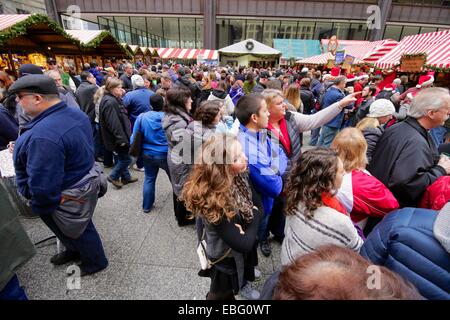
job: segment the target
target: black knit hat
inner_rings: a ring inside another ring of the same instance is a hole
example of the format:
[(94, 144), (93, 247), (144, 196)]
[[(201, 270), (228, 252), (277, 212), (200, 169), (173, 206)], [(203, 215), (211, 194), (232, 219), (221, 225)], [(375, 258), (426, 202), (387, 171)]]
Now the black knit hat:
[(41, 94), (45, 95), (50, 94), (58, 94), (58, 90), (55, 81), (51, 78), (45, 75), (31, 74), (20, 78), (15, 82), (11, 86), (8, 91), (11, 94), (21, 92), (27, 92)]
[(155, 94), (150, 97), (150, 103), (152, 107), (153, 111), (162, 111), (164, 105), (164, 101), (163, 97), (158, 94)]
[(32, 64), (24, 64), (22, 65), (21, 65), (18, 71), (19, 75), (19, 78), (27, 75), (34, 74), (41, 74), (42, 76), (43, 72), (42, 70), (39, 66)]

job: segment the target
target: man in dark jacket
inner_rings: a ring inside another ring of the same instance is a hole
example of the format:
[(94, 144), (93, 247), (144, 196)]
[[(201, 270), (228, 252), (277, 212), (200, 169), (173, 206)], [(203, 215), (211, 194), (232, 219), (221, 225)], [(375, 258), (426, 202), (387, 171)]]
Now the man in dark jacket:
[(311, 80), (308, 78), (303, 78), (300, 83), (300, 95), (303, 106), (303, 113), (306, 114), (311, 114), (314, 109), (315, 105), (315, 102), (314, 95), (310, 89), (311, 84)]
[(355, 125), (360, 121), (366, 117), (369, 112), (369, 109), (371, 105), (375, 100), (374, 96), (376, 92), (377, 88), (374, 86), (366, 86), (362, 91), (362, 99), (363, 99), (359, 107), (357, 112), (355, 121)]
[(94, 96), (98, 88), (96, 84), (96, 79), (91, 73), (87, 71), (83, 71), (80, 76), (81, 78), (81, 83), (77, 90), (75, 95), (79, 105), (80, 105), (81, 110), (85, 112), (88, 116), (90, 120), (93, 125), (95, 124), (95, 113)]
[(119, 85), (111, 89), (111, 93), (107, 91), (101, 101), (99, 108), (99, 118), (102, 138), (106, 149), (107, 150), (115, 153), (115, 165), (112, 171), (108, 177), (108, 179), (115, 187), (119, 189), (126, 184), (138, 181), (138, 179), (131, 176), (128, 167), (131, 163), (131, 158), (129, 154), (131, 131), (131, 126), (126, 109), (122, 102), (120, 97), (121, 91), (121, 86)]
[(397, 199), (402, 207), (410, 206), (415, 208), (427, 187), (435, 182), (439, 177), (450, 173), (450, 159), (444, 155), (440, 157), (429, 133), (430, 129), (443, 125), (450, 115), (450, 98), (448, 90), (443, 88), (432, 88), (424, 90), (416, 96), (411, 106), (406, 120), (387, 129), (377, 144), (369, 169), (372, 174), (387, 186)]
[(190, 76), (186, 74), (186, 69), (182, 67), (181, 66), (178, 70), (178, 78), (173, 84), (172, 88), (181, 88), (188, 89), (191, 93), (191, 98), (193, 102), (192, 105), (191, 114), (194, 114), (197, 106), (197, 101), (198, 101), (201, 94), (201, 90), (199, 86), (194, 82), (191, 81), (191, 77)]
[(261, 71), (261, 73), (259, 75), (259, 80), (257, 84), (253, 89), (252, 92), (255, 93), (260, 93), (266, 89), (267, 88), (267, 84), (269, 81), (270, 75), (268, 71)]
[[(95, 273), (105, 268), (108, 264), (100, 238), (90, 217), (84, 225), (80, 235), (74, 238), (67, 235), (68, 224), (65, 232), (57, 221), (59, 209), (63, 202), (63, 192), (68, 189), (75, 189), (90, 172), (94, 166), (94, 161), (92, 131), (88, 117), (78, 109), (68, 108), (66, 104), (59, 99), (57, 87), (53, 79), (43, 75), (29, 75), (16, 81), (10, 88), (10, 93), (17, 93), (17, 99), (21, 104), (25, 113), (33, 119), (24, 127), (22, 133), (16, 143), (14, 151), (14, 161), (18, 190), (24, 197), (30, 200), (32, 212), (40, 217), (43, 221), (55, 234), (65, 246), (66, 250), (50, 259), (53, 264), (58, 265), (81, 259), (81, 275)], [(70, 227), (79, 227), (78, 210), (70, 223)]]
[[(334, 138), (340, 130), (343, 120), (344, 114), (344, 110), (332, 120), (323, 126), (320, 136), (319, 145), (329, 148)], [(345, 96), (344, 91), (346, 84), (346, 76), (338, 76), (334, 81), (334, 85), (328, 89), (323, 98), (323, 102), (322, 109), (324, 109), (343, 99)]]
[(132, 83), (131, 78), (133, 74), (133, 67), (130, 63), (126, 63), (128, 64), (125, 64), (123, 69), (124, 73), (120, 76), (120, 80), (122, 80), (123, 84), (123, 88), (126, 92), (131, 91), (133, 90), (133, 86)]

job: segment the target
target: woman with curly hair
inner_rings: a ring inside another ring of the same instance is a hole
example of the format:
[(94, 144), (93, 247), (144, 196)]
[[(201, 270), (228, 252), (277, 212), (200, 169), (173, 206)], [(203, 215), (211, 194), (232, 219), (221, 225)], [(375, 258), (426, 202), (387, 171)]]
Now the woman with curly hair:
[(342, 183), (344, 172), (343, 163), (335, 151), (325, 148), (316, 148), (303, 153), (290, 175), (286, 190), (287, 197), (286, 202), (286, 216), (285, 238), (282, 245), (281, 254), (281, 261), (282, 265), (293, 263), (298, 256), (311, 252), (324, 245), (331, 244), (349, 248), (357, 252), (363, 246), (363, 241), (345, 209), (340, 203), (335, 196)]
[(209, 137), (202, 147), (202, 152), (184, 186), (181, 196), (185, 203), (187, 209), (200, 219), (204, 226), (203, 235), (199, 237), (206, 241), (206, 254), (212, 265), (209, 269), (200, 271), (199, 275), (211, 278), (210, 292), (206, 295), (208, 300), (234, 300), (234, 296), (242, 289), (251, 293), (247, 298), (258, 299), (260, 294), (244, 283), (255, 279), (255, 271), (254, 267), (257, 263), (256, 249), (257, 233), (261, 217), (260, 212), (254, 205), (259, 203), (249, 181), (247, 172), (247, 160), (240, 143), (234, 135), (226, 134), (216, 134)]

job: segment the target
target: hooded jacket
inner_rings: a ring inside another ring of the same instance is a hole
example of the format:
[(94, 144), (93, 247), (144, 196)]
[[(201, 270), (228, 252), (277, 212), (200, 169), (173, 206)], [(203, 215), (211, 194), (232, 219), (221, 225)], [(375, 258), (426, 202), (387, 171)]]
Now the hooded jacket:
[(441, 211), (413, 208), (406, 208), (390, 213), (378, 224), (366, 240), (361, 250), (361, 255), (376, 264), (384, 266), (399, 274), (414, 284), (422, 296), (428, 299), (450, 299), (450, 204), (447, 204)]
[(212, 101), (216, 100), (220, 101), (224, 104), (225, 108), (225, 115), (230, 116), (234, 111), (234, 105), (232, 100), (228, 94), (227, 92), (218, 90), (213, 90), (209, 96), (207, 100)]
[(91, 121), (91, 123), (95, 123), (95, 111), (94, 96), (98, 88), (97, 86), (93, 84), (86, 80), (82, 81), (75, 94), (77, 101), (80, 106), (81, 110), (87, 114)]
[(131, 139), (131, 145), (138, 131), (142, 132), (144, 137), (142, 147), (142, 151), (143, 155), (166, 157), (168, 150), (168, 145), (166, 137), (164, 131), (162, 127), (162, 120), (164, 116), (164, 112), (148, 111), (150, 112), (141, 113), (138, 117), (134, 126), (133, 133)]

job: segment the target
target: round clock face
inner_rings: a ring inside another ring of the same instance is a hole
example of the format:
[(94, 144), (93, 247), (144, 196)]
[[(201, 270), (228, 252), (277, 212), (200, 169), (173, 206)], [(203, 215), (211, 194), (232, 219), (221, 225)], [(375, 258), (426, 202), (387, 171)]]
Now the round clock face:
[(254, 47), (254, 43), (250, 41), (249, 40), (246, 44), (246, 49), (250, 51), (253, 50)]

